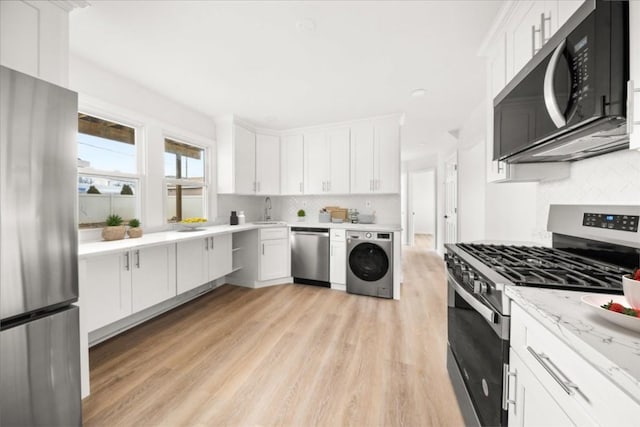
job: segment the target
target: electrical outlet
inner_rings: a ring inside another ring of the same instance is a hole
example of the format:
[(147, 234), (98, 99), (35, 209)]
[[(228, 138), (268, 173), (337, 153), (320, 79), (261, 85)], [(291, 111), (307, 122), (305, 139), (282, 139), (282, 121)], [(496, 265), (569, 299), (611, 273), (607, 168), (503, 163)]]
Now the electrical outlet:
[(365, 202), (365, 206), (368, 208), (371, 208), (372, 203), (370, 202), (372, 201), (368, 200)]

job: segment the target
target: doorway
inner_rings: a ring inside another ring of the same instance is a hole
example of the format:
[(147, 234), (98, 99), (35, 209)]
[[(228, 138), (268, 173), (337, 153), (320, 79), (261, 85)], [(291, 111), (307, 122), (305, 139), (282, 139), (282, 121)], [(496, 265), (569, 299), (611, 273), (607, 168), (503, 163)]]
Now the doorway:
[(445, 162), (444, 169), (445, 174), (444, 181), (444, 243), (457, 243), (457, 217), (458, 195), (457, 190), (458, 184), (457, 161), (457, 151)]
[(407, 219), (407, 236), (408, 244), (421, 249), (432, 250), (436, 248), (436, 211), (436, 173), (435, 169), (413, 171), (408, 174), (407, 191), (408, 212)]

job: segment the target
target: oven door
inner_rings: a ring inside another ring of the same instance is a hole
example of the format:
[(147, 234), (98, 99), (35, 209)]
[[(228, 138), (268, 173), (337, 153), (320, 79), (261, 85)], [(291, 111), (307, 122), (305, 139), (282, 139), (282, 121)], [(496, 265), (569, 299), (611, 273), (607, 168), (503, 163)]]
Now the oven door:
[[(448, 272), (448, 341), (453, 360), (450, 366), (450, 375), (453, 383), (455, 377), (461, 376), (464, 384), (463, 396), (457, 391), (459, 404), (465, 400), (464, 395), (468, 395), (473, 411), (482, 426), (507, 426), (507, 416), (506, 405), (503, 401), (506, 394), (503, 369), (508, 362), (509, 338), (509, 317), (502, 315), (483, 301), (479, 300)], [(461, 408), (464, 415), (466, 408)], [(457, 369), (457, 372), (451, 372), (452, 369)]]

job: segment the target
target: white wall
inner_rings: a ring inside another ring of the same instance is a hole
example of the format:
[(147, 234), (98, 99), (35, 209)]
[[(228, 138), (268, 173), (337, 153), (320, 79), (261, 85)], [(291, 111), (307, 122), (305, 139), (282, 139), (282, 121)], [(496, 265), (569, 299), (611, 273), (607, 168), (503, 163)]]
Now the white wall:
[(425, 171), (415, 171), (410, 174), (409, 186), (411, 194), (410, 204), (411, 208), (410, 212), (413, 216), (413, 229), (414, 233), (431, 234), (435, 235), (436, 229), (436, 196), (435, 192), (436, 176), (435, 170), (429, 170)]
[[(166, 191), (164, 179), (164, 138), (168, 136), (207, 148), (207, 173), (209, 190), (207, 197), (207, 217), (215, 218), (217, 211), (217, 198), (215, 168), (216, 160), (215, 127), (213, 119), (177, 103), (136, 83), (132, 82), (81, 58), (72, 55), (69, 70), (69, 87), (79, 93), (79, 106), (82, 111), (110, 119), (134, 125), (141, 130), (138, 141), (142, 145), (146, 158), (139, 165), (143, 178), (141, 182), (142, 210), (140, 217), (144, 227), (148, 232), (169, 227), (165, 223), (165, 207)], [(84, 232), (83, 240), (94, 237), (88, 232)]]

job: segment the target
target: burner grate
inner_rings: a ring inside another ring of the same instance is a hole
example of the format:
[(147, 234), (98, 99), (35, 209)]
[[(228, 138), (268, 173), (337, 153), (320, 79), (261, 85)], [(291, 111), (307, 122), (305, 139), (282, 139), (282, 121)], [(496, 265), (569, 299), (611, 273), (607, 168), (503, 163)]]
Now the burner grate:
[(540, 247), (473, 244), (459, 244), (460, 247), (517, 285), (522, 286), (613, 293), (622, 293), (621, 276), (630, 272), (629, 270), (571, 254), (557, 249)]

